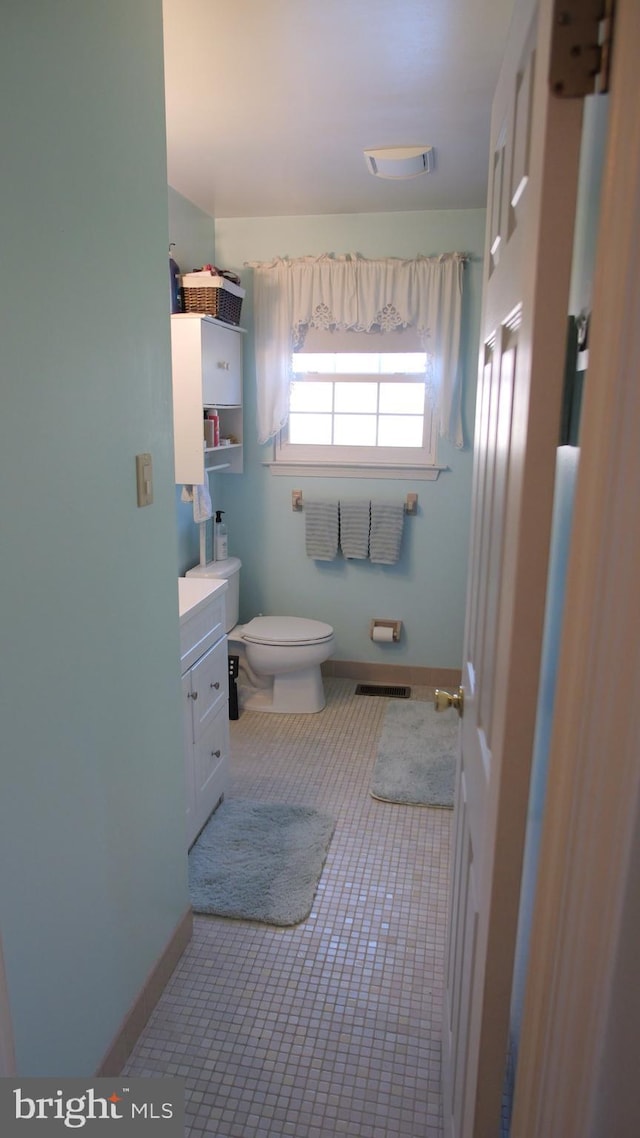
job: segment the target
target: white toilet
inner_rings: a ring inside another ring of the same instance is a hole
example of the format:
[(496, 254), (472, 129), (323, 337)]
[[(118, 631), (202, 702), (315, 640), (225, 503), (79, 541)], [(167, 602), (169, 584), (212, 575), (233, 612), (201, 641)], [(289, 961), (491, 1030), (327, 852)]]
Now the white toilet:
[(311, 619), (287, 616), (258, 616), (244, 625), (239, 624), (239, 572), (242, 564), (238, 558), (232, 557), (190, 569), (185, 575), (227, 580), (228, 586), (225, 599), (229, 652), (240, 657), (239, 699), (241, 707), (248, 710), (300, 714), (320, 711), (326, 705), (320, 665), (332, 655), (335, 640), (333, 628), (329, 624)]

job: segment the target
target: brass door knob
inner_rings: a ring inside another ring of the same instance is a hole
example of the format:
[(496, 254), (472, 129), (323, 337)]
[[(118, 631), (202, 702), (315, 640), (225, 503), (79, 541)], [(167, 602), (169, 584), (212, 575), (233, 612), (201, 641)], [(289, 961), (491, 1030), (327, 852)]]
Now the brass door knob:
[(460, 717), (463, 717), (464, 707), (464, 690), (461, 685), (456, 692), (450, 693), (442, 689), (435, 689), (434, 704), (435, 710), (439, 712), (453, 707), (457, 710)]

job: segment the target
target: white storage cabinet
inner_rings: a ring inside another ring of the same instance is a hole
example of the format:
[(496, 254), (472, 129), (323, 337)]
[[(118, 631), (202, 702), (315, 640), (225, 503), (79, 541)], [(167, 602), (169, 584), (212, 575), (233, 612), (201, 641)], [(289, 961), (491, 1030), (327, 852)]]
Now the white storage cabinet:
[[(175, 474), (176, 483), (199, 484), (205, 483), (205, 473), (217, 470), (232, 473), (242, 473), (242, 340), (245, 330), (210, 317), (196, 314), (176, 314), (171, 317)], [(239, 441), (228, 447), (204, 448), (204, 410), (215, 409), (220, 416), (220, 438), (233, 436)]]
[(228, 654), (224, 620), (224, 590), (217, 589), (210, 596), (198, 596), (196, 603), (181, 615), (180, 628), (183, 711), (183, 736), (185, 769), (187, 842), (190, 847), (225, 793), (228, 785), (230, 740), (228, 713)]

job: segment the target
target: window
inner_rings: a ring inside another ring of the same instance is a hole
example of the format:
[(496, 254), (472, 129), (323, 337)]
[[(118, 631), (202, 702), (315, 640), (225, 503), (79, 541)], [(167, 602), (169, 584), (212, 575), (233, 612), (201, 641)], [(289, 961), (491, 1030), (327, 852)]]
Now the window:
[(276, 449), (276, 462), (348, 467), (399, 469), (436, 467), (436, 430), (429, 397), (429, 358), (412, 328), (390, 333), (333, 332), (311, 329), (308, 334), (303, 349), (293, 355), (288, 425), (281, 433)]
[[(268, 263), (248, 263), (254, 272), (257, 437), (260, 444), (276, 440), (276, 459), (283, 461), (283, 448), (294, 444), (281, 432), (289, 417), (292, 378), (291, 351), (330, 353), (374, 351), (369, 336), (381, 336), (380, 352), (428, 350), (426, 383), (439, 434), (458, 448), (464, 445), (461, 410), (462, 378), (459, 369), (459, 350), (463, 269), (467, 256), (456, 251), (431, 257), (367, 259), (357, 254), (336, 255), (327, 253), (290, 260), (279, 257)], [(391, 448), (404, 450), (402, 469), (422, 478), (438, 477), (425, 471), (440, 469), (421, 465), (434, 458), (432, 413), (425, 411), (421, 455), (416, 457), (417, 467), (406, 461), (413, 447)], [(331, 341), (345, 332), (350, 340), (346, 347)], [(377, 463), (384, 459), (382, 444), (375, 444)], [(310, 334), (317, 333), (324, 342), (311, 345)], [(363, 443), (356, 446), (363, 466)], [(316, 452), (321, 443), (304, 443)], [(374, 382), (379, 385), (379, 371), (372, 373)], [(332, 394), (336, 395), (336, 378), (332, 378)], [(332, 438), (336, 411), (332, 405)], [(409, 343), (412, 337), (422, 341), (414, 346)], [(357, 340), (364, 335), (368, 346)], [(334, 452), (339, 443), (329, 443)], [(391, 471), (389, 461), (382, 468)], [(309, 473), (310, 456), (305, 473)]]

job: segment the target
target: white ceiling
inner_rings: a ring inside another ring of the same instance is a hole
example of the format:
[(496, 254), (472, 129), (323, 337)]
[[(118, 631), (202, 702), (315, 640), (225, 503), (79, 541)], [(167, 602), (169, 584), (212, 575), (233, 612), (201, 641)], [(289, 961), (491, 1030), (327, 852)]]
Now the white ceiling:
[[(485, 205), (491, 102), (514, 0), (163, 0), (169, 184), (216, 218), (472, 208)], [(424, 144), (435, 147), (435, 171), (407, 181), (382, 180), (367, 172), (363, 149)]]

